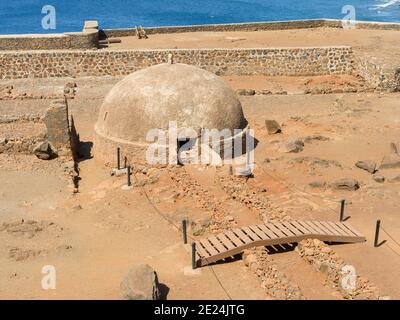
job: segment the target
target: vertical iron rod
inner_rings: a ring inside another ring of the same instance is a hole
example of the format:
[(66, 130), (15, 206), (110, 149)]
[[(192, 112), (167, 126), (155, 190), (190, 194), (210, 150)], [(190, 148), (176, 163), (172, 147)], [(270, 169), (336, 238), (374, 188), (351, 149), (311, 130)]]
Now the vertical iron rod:
[(117, 168), (119, 171), (121, 167), (120, 164), (120, 147), (118, 147), (117, 150)]
[(196, 246), (195, 242), (192, 242), (192, 268), (193, 270), (196, 269), (197, 265), (196, 267)]
[(186, 244), (187, 244), (187, 220), (185, 219), (183, 220), (182, 221), (182, 227), (183, 239), (183, 243)]
[(380, 225), (381, 221), (379, 220), (377, 220), (376, 225), (375, 238), (374, 243), (374, 247), (378, 247), (379, 245), (379, 237)]
[(127, 168), (127, 184), (130, 188), (131, 184), (131, 168), (130, 164)]
[(344, 221), (344, 212), (345, 204), (345, 200), (341, 200), (340, 216), (340, 222)]
[(128, 164), (127, 158), (125, 155), (124, 160), (124, 168), (127, 168), (127, 162)]

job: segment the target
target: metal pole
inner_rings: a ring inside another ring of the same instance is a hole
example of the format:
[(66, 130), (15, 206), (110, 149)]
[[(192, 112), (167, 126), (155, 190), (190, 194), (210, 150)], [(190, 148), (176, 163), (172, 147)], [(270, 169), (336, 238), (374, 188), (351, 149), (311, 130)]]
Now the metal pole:
[(192, 268), (193, 270), (196, 269), (197, 265), (196, 267), (196, 246), (195, 242), (192, 242)]
[(118, 147), (117, 150), (117, 169), (120, 170), (120, 147)]
[(182, 227), (183, 239), (183, 243), (186, 244), (187, 244), (187, 222), (185, 218), (183, 221), (182, 219)]
[(379, 237), (380, 225), (381, 221), (379, 220), (377, 220), (376, 225), (375, 238), (374, 243), (374, 247), (378, 247), (379, 245)]
[(131, 166), (128, 166), (127, 169), (127, 184), (130, 188), (131, 184)]
[(341, 200), (340, 216), (340, 222), (344, 221), (344, 212), (345, 204), (345, 200)]
[(127, 162), (128, 164), (127, 158), (125, 155), (124, 160), (124, 168), (127, 168)]

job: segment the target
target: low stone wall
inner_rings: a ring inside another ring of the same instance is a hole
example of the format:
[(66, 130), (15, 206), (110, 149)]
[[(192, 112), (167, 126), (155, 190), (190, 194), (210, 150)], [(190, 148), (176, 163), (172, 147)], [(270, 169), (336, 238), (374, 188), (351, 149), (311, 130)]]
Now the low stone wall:
[(390, 91), (395, 92), (400, 91), (400, 64), (398, 67), (392, 66), (388, 66), (381, 62), (376, 61), (371, 57), (362, 57), (356, 59), (356, 68), (358, 73), (366, 82), (369, 87), (379, 90)]
[[(208, 32), (239, 31), (250, 31), (273, 30), (305, 29), (325, 27), (334, 28), (342, 28), (342, 21), (334, 19), (312, 19), (308, 20), (297, 20), (285, 21), (263, 22), (246, 23), (224, 24), (193, 25), (187, 26), (175, 26), (153, 27), (148, 27), (144, 29), (148, 35), (155, 34), (181, 33), (188, 32)], [(359, 29), (395, 30), (400, 30), (400, 23), (369, 22), (361, 21), (357, 21), (355, 27)], [(116, 37), (135, 36), (136, 32), (135, 28), (124, 28), (120, 29), (103, 29), (102, 33), (108, 37)]]
[(272, 76), (283, 75), (302, 76), (336, 74), (350, 74), (353, 70), (353, 55), (351, 47), (293, 48), (228, 49), (199, 49), (121, 50), (100, 50), (80, 51), (62, 50), (56, 51), (0, 52), (0, 79), (33, 78), (65, 77), (100, 76), (120, 76), (129, 74), (137, 70), (167, 61), (169, 53), (173, 54), (175, 62), (194, 65), (220, 75), (263, 75)]
[[(144, 29), (148, 35), (155, 34), (181, 33), (190, 32), (212, 32), (235, 31), (249, 31), (272, 30), (302, 29), (315, 28), (324, 26), (324, 19), (317, 19), (315, 20), (303, 20), (289, 21), (267, 22), (242, 23), (226, 24), (214, 24), (200, 25), (178, 26), (150, 27), (144, 28)], [(124, 28), (120, 29), (103, 29), (103, 31), (107, 37), (116, 37), (135, 36), (136, 32), (135, 28)]]
[(60, 34), (28, 35), (4, 35), (0, 36), (0, 50), (46, 50), (69, 49), (92, 49), (98, 47), (98, 31), (89, 29), (82, 32), (75, 32)]

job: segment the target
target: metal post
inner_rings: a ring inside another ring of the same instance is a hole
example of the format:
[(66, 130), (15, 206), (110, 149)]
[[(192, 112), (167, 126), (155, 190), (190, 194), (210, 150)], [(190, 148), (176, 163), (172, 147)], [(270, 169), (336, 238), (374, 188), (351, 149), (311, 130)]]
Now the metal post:
[(196, 246), (195, 242), (192, 242), (192, 268), (193, 270), (196, 269), (197, 265), (196, 267)]
[(380, 225), (381, 221), (379, 220), (377, 220), (376, 225), (375, 238), (374, 243), (374, 247), (378, 247), (379, 245), (379, 237)]
[(127, 184), (129, 188), (131, 185), (131, 166), (128, 166), (127, 169)]
[(127, 168), (127, 162), (128, 164), (127, 158), (125, 155), (124, 160), (124, 168)]
[(182, 227), (183, 239), (183, 243), (186, 244), (187, 244), (187, 220), (185, 219), (183, 220), (182, 221)]
[(340, 222), (344, 221), (344, 212), (345, 204), (345, 200), (341, 200), (340, 216)]
[(120, 147), (118, 147), (117, 150), (117, 168), (119, 171), (121, 166), (120, 165)]

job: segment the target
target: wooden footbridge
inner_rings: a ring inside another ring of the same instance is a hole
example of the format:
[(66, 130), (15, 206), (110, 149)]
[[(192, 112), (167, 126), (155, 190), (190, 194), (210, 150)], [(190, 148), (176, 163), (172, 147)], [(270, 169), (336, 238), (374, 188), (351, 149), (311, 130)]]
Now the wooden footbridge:
[(291, 220), (290, 221), (269, 223), (238, 228), (223, 232), (195, 242), (195, 249), (192, 253), (194, 266), (204, 266), (235, 255), (240, 253), (249, 248), (261, 246), (269, 246), (296, 243), (305, 239), (317, 239), (327, 242), (350, 243), (363, 242), (367, 239), (346, 222), (311, 221)]

